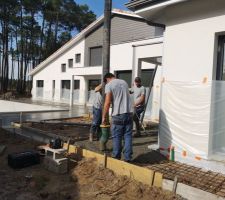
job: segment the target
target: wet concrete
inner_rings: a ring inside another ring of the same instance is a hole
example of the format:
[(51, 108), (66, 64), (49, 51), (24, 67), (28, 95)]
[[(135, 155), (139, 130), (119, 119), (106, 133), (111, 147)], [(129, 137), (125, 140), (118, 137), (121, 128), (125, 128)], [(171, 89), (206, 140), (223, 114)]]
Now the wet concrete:
[[(88, 113), (89, 112), (91, 112), (91, 108), (86, 107), (82, 106), (78, 106), (74, 105), (71, 109), (68, 105), (69, 104), (64, 104), (45, 102), (37, 102), (39, 101), (32, 102), (34, 101), (27, 99), (29, 100), (24, 100), (23, 102), (30, 104), (45, 106), (50, 106), (54, 107), (54, 106), (58, 109), (69, 110), (67, 111), (56, 111), (52, 112), (50, 111), (35, 113), (29, 112), (31, 113), (23, 113), (22, 118), (23, 121), (30, 121), (30, 120), (34, 121), (38, 121), (48, 119), (68, 118), (73, 117), (81, 116)], [(20, 121), (20, 113), (7, 113), (1, 114), (0, 112), (0, 119), (2, 127), (5, 128), (11, 126), (11, 122)]]

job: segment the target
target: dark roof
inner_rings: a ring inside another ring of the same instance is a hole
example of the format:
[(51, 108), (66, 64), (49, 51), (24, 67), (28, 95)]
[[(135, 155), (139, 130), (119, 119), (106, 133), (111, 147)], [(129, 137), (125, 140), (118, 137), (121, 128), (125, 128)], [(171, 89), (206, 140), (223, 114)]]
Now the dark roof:
[(168, 0), (129, 0), (131, 1), (126, 4), (124, 5), (128, 6), (126, 7), (133, 11), (144, 8), (144, 7), (149, 6), (155, 5), (163, 2), (170, 1)]

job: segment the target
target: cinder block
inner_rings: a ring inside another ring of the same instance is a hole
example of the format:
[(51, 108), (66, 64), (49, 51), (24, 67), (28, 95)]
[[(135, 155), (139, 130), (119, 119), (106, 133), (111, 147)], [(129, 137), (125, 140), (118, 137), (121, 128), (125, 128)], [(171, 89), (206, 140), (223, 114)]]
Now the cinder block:
[(55, 159), (55, 160), (52, 158), (48, 156), (47, 155), (44, 159), (44, 165), (46, 169), (55, 173), (59, 174), (63, 174), (68, 172), (68, 160), (67, 158)]

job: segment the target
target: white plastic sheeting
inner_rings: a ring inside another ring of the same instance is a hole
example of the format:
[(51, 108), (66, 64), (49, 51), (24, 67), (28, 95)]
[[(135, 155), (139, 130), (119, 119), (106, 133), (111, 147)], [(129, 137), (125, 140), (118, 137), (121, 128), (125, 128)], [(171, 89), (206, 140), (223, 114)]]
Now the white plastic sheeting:
[[(219, 156), (225, 156), (225, 81), (214, 81), (205, 83), (199, 82), (177, 82), (167, 81), (163, 83), (162, 92), (160, 115), (159, 147), (165, 149), (166, 149), (174, 145), (176, 154), (175, 158), (181, 161), (188, 160), (195, 162), (197, 157), (203, 159), (204, 161), (198, 161), (198, 164), (202, 165), (206, 165), (205, 160), (215, 159), (218, 160)], [(208, 168), (214, 164), (207, 163)], [(186, 152), (184, 157), (182, 152)], [(168, 154), (165, 150), (163, 153)]]
[[(160, 98), (160, 89), (159, 85), (154, 85), (151, 91), (151, 92), (147, 105), (146, 109), (145, 118), (152, 121), (157, 122), (159, 121), (159, 114)], [(146, 88), (146, 96), (147, 96), (149, 92), (149, 88)], [(147, 97), (146, 100), (147, 102)]]

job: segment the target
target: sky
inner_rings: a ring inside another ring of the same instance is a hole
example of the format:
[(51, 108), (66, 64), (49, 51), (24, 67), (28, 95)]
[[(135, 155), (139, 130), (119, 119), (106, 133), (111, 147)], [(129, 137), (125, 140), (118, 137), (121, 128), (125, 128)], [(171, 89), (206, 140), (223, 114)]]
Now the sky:
[[(81, 4), (87, 4), (89, 6), (90, 10), (92, 10), (97, 16), (98, 17), (102, 15), (104, 11), (104, 0), (75, 0), (76, 3)], [(112, 8), (123, 9), (123, 10), (127, 10), (127, 9), (124, 4), (130, 1), (131, 0), (112, 0)]]

